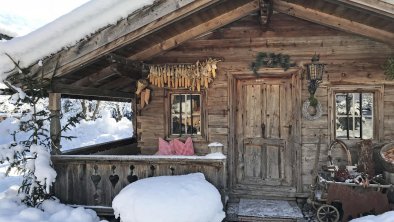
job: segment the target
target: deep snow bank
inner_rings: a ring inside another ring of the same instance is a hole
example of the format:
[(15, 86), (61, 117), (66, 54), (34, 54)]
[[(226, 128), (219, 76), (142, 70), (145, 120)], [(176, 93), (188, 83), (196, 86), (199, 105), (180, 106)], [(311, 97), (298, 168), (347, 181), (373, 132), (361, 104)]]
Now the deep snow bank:
[(203, 173), (195, 173), (191, 174), (178, 176), (165, 176), (142, 179), (127, 186), (114, 198), (112, 206), (115, 212), (115, 216), (120, 217), (122, 222), (150, 222), (154, 221), (159, 222), (221, 222), (225, 216), (222, 208), (221, 197), (218, 191), (213, 185), (206, 181)]

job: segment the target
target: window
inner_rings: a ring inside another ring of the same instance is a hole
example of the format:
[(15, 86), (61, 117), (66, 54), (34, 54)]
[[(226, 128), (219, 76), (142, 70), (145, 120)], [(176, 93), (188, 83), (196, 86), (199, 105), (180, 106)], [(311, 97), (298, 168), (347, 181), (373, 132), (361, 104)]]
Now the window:
[(170, 119), (170, 135), (201, 135), (201, 95), (193, 93), (172, 93), (171, 96), (171, 102), (170, 106), (171, 110)]
[(336, 128), (335, 132), (336, 138), (342, 138), (349, 139), (356, 138), (365, 139), (369, 139), (373, 138), (374, 132), (374, 93), (352, 92), (340, 92), (335, 94), (335, 104)]

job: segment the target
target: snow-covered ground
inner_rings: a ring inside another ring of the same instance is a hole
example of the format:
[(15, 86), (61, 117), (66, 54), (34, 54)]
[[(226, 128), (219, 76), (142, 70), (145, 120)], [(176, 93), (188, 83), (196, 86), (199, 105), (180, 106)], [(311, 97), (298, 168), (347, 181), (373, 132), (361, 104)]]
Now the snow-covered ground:
[(390, 211), (383, 214), (377, 216), (371, 215), (355, 219), (354, 219), (349, 222), (393, 222), (394, 220), (394, 211)]
[[(100, 220), (95, 212), (91, 210), (82, 208), (73, 208), (60, 203), (55, 200), (47, 200), (39, 208), (27, 207), (25, 204), (21, 203), (22, 196), (18, 193), (18, 189), (22, 181), (21, 175), (20, 177), (17, 172), (11, 172), (9, 176), (4, 176), (7, 166), (8, 165), (4, 164), (0, 166), (0, 222), (99, 222)], [(105, 222), (103, 219), (101, 222)]]
[[(61, 139), (62, 151), (90, 145), (131, 137), (133, 134), (133, 128), (131, 120), (127, 119), (125, 115), (132, 115), (131, 106), (129, 103), (105, 102), (101, 102), (94, 121), (91, 119), (97, 102), (93, 101), (89, 102), (85, 102), (87, 109), (86, 114), (87, 120), (83, 119), (74, 127), (70, 127), (70, 129), (61, 134), (64, 136), (71, 136), (76, 137), (71, 140)], [(0, 146), (3, 144), (8, 144), (13, 142), (13, 137), (11, 133), (18, 130), (19, 126), (21, 113), (31, 109), (27, 105), (19, 109), (15, 110), (16, 107), (9, 100), (10, 96), (0, 95), (0, 114), (8, 116), (5, 120), (0, 121)], [(62, 114), (61, 125), (64, 126), (69, 118), (74, 116), (78, 113), (82, 112), (82, 107), (81, 100), (69, 99), (62, 99)], [(31, 135), (31, 132), (19, 132), (16, 136), (18, 141), (24, 140)], [(124, 116), (118, 121), (116, 121), (112, 114), (116, 108)], [(38, 109), (41, 110), (46, 109), (47, 105), (47, 100), (43, 100), (38, 105)], [(49, 122), (47, 121), (44, 128), (49, 129)]]
[(167, 176), (153, 177), (139, 180), (125, 187), (113, 200), (113, 206), (116, 217), (120, 216), (123, 222), (151, 222), (155, 221), (168, 222), (221, 222), (225, 216), (220, 194), (216, 188), (205, 180), (203, 173), (193, 173), (193, 174), (174, 176)]
[[(6, 177), (5, 174), (8, 165), (3, 163), (0, 167), (0, 222), (99, 222), (100, 220), (94, 211), (81, 208), (73, 208), (60, 203), (55, 200), (47, 200), (37, 208), (28, 207), (21, 202), (22, 196), (18, 194), (19, 187), (22, 183), (22, 177), (18, 173), (13, 171)], [(121, 118), (120, 121), (116, 121), (111, 113), (114, 107), (117, 107), (120, 113), (129, 115), (131, 111), (127, 104), (123, 104), (102, 103), (102, 108), (98, 109), (95, 121), (91, 120), (83, 120), (64, 134), (70, 136), (77, 136), (72, 141), (66, 140), (62, 141), (63, 150), (129, 137), (132, 135), (132, 122), (125, 117)], [(8, 115), (5, 120), (0, 122), (0, 159), (3, 157), (13, 158), (13, 154), (7, 144), (14, 142), (11, 133), (18, 130), (23, 110), (29, 110), (29, 106), (18, 110), (12, 104), (8, 102), (8, 97), (0, 96), (0, 112)], [(37, 159), (34, 161), (35, 175), (42, 184), (49, 183), (55, 179), (56, 173), (49, 165), (48, 152), (41, 152), (41, 146), (32, 146), (30, 151), (38, 153)], [(81, 111), (80, 102), (76, 100), (69, 101), (64, 101), (63, 105), (68, 104), (67, 109), (63, 109), (64, 115), (62, 121), (65, 125), (66, 119)], [(25, 139), (32, 133), (19, 132), (17, 136), (17, 141)], [(39, 109), (43, 109), (47, 106), (45, 101), (39, 104)], [(86, 104), (87, 108), (95, 105), (91, 102)], [(91, 117), (92, 112), (88, 110), (86, 115)], [(32, 164), (27, 164), (28, 168)], [(49, 128), (48, 124), (44, 127)]]

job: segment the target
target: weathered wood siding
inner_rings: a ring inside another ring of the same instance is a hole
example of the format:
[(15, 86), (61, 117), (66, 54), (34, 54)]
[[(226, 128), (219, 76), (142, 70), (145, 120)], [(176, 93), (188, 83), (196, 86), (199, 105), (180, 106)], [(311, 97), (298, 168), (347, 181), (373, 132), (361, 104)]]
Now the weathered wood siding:
[(153, 87), (150, 103), (142, 110), (140, 110), (140, 105), (137, 105), (137, 131), (138, 145), (141, 149), (141, 154), (153, 154), (157, 152), (158, 144), (158, 137), (165, 138), (165, 113), (163, 112), (165, 99), (164, 98), (164, 91), (165, 90)]
[(62, 203), (92, 206), (100, 206), (111, 207), (113, 198), (127, 185), (134, 182), (139, 179), (156, 176), (179, 175), (200, 172), (204, 174), (207, 180), (223, 193), (226, 188), (225, 173), (225, 160), (221, 159), (205, 159), (202, 157), (186, 157), (172, 158), (149, 156), (122, 156), (100, 155), (56, 155), (51, 157), (58, 176), (54, 188), (55, 196), (59, 198)]
[(386, 84), (384, 90), (384, 140), (385, 140), (389, 141), (394, 139), (394, 85), (390, 84), (391, 85)]
[[(161, 56), (155, 58), (151, 63), (176, 63), (193, 62), (210, 57), (220, 58), (224, 59), (219, 65), (218, 78), (212, 83), (207, 91), (206, 111), (208, 128), (207, 133), (207, 141), (199, 142), (197, 146), (198, 153), (208, 153), (206, 144), (217, 140), (225, 145), (225, 154), (229, 151), (229, 141), (232, 141), (229, 121), (235, 121), (229, 117), (230, 101), (234, 98), (229, 98), (230, 82), (229, 77), (234, 73), (250, 73), (250, 66), (258, 52), (270, 52), (287, 54), (291, 56), (291, 60), (295, 62), (300, 66), (309, 62), (314, 53), (320, 54), (322, 62), (327, 64), (327, 68), (323, 83), (316, 94), (323, 107), (323, 115), (320, 119), (312, 121), (302, 119), (301, 128), (301, 150), (297, 150), (302, 158), (301, 176), (304, 192), (311, 182), (312, 172), (318, 134), (323, 134), (320, 164), (326, 164), (327, 147), (330, 142), (330, 133), (327, 109), (329, 104), (328, 91), (331, 86), (353, 84), (386, 84), (381, 66), (387, 57), (394, 52), (393, 48), (388, 45), (362, 37), (342, 32), (282, 14), (274, 14), (268, 29), (262, 31), (257, 15), (252, 15), (222, 28), (185, 43)], [(153, 153), (157, 147), (157, 136), (164, 136), (164, 117), (161, 113), (164, 106), (163, 91), (158, 89), (154, 89), (153, 101), (140, 112), (138, 132), (140, 136), (140, 146), (143, 153)], [(384, 108), (385, 121), (384, 132), (384, 139), (391, 139), (393, 135), (394, 119), (392, 112), (394, 105), (394, 86), (385, 85)], [(302, 80), (302, 101), (298, 104), (301, 111), (302, 102), (309, 97), (306, 80)]]

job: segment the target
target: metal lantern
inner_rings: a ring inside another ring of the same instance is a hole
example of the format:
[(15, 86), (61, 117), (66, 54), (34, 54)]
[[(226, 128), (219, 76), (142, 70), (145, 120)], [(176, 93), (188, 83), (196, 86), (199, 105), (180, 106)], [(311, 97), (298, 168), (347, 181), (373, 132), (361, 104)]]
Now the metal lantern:
[(313, 95), (314, 95), (319, 85), (322, 80), (325, 66), (325, 64), (319, 63), (319, 55), (316, 55), (316, 54), (311, 58), (312, 63), (306, 64), (306, 78), (309, 82), (308, 90), (312, 96)]
[(319, 55), (316, 55), (316, 54), (311, 58), (312, 63), (306, 64), (307, 68), (307, 80), (316, 80), (321, 81), (323, 76), (325, 64), (319, 63)]

